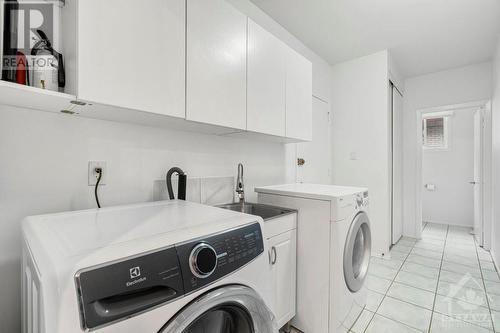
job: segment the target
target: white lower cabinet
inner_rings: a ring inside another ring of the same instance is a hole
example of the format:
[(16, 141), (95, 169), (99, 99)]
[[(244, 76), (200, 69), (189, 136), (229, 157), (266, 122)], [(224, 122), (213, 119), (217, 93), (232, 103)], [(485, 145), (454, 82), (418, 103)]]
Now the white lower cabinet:
[[(271, 270), (273, 295), (272, 310), (275, 315), (279, 327), (281, 327), (291, 320), (296, 315), (296, 249), (297, 245), (296, 224), (296, 214), (294, 214), (266, 222), (266, 232), (269, 263), (269, 269)], [(267, 229), (267, 224), (275, 224), (271, 226)]]

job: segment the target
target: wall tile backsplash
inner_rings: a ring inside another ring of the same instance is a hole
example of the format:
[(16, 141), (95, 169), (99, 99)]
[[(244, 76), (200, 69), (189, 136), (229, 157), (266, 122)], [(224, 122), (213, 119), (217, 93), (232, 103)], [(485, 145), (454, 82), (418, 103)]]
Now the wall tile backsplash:
[[(216, 205), (234, 202), (235, 182), (234, 177), (207, 177), (205, 178), (188, 178), (186, 194), (186, 200), (209, 205)], [(153, 187), (153, 201), (168, 200), (169, 198), (165, 180), (155, 180)], [(177, 196), (177, 191), (178, 181), (175, 174), (172, 180), (172, 185), (176, 198)]]
[(235, 185), (235, 181), (233, 177), (213, 177), (209, 178), (201, 178), (201, 203), (212, 205), (230, 203), (234, 201)]

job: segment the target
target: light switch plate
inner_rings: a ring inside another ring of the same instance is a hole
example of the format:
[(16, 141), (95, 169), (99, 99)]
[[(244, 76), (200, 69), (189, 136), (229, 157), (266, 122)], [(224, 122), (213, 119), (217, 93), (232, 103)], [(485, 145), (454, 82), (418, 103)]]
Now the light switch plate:
[(88, 186), (95, 186), (99, 175), (98, 174), (95, 170), (97, 168), (101, 168), (102, 170), (102, 177), (100, 182), (99, 185), (106, 185), (108, 171), (106, 161), (89, 161), (88, 166)]

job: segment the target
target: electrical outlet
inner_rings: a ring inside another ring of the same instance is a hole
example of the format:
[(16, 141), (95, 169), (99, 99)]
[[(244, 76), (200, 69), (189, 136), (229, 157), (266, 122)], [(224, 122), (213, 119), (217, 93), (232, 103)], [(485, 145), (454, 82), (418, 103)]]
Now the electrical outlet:
[(102, 185), (106, 185), (107, 179), (107, 166), (105, 161), (89, 161), (88, 166), (88, 185), (91, 186), (95, 186), (97, 182), (99, 175), (95, 170), (97, 168), (101, 168), (102, 170), (102, 177), (99, 186)]

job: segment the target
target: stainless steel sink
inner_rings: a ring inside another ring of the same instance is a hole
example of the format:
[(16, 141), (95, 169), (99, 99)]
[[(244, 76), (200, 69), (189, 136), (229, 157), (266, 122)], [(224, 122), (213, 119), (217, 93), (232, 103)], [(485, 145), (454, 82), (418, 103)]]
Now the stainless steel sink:
[(259, 216), (266, 220), (272, 219), (278, 217), (296, 212), (295, 210), (278, 207), (262, 204), (243, 202), (245, 203), (234, 203), (222, 205), (217, 206), (217, 207), (230, 210), (244, 213)]

